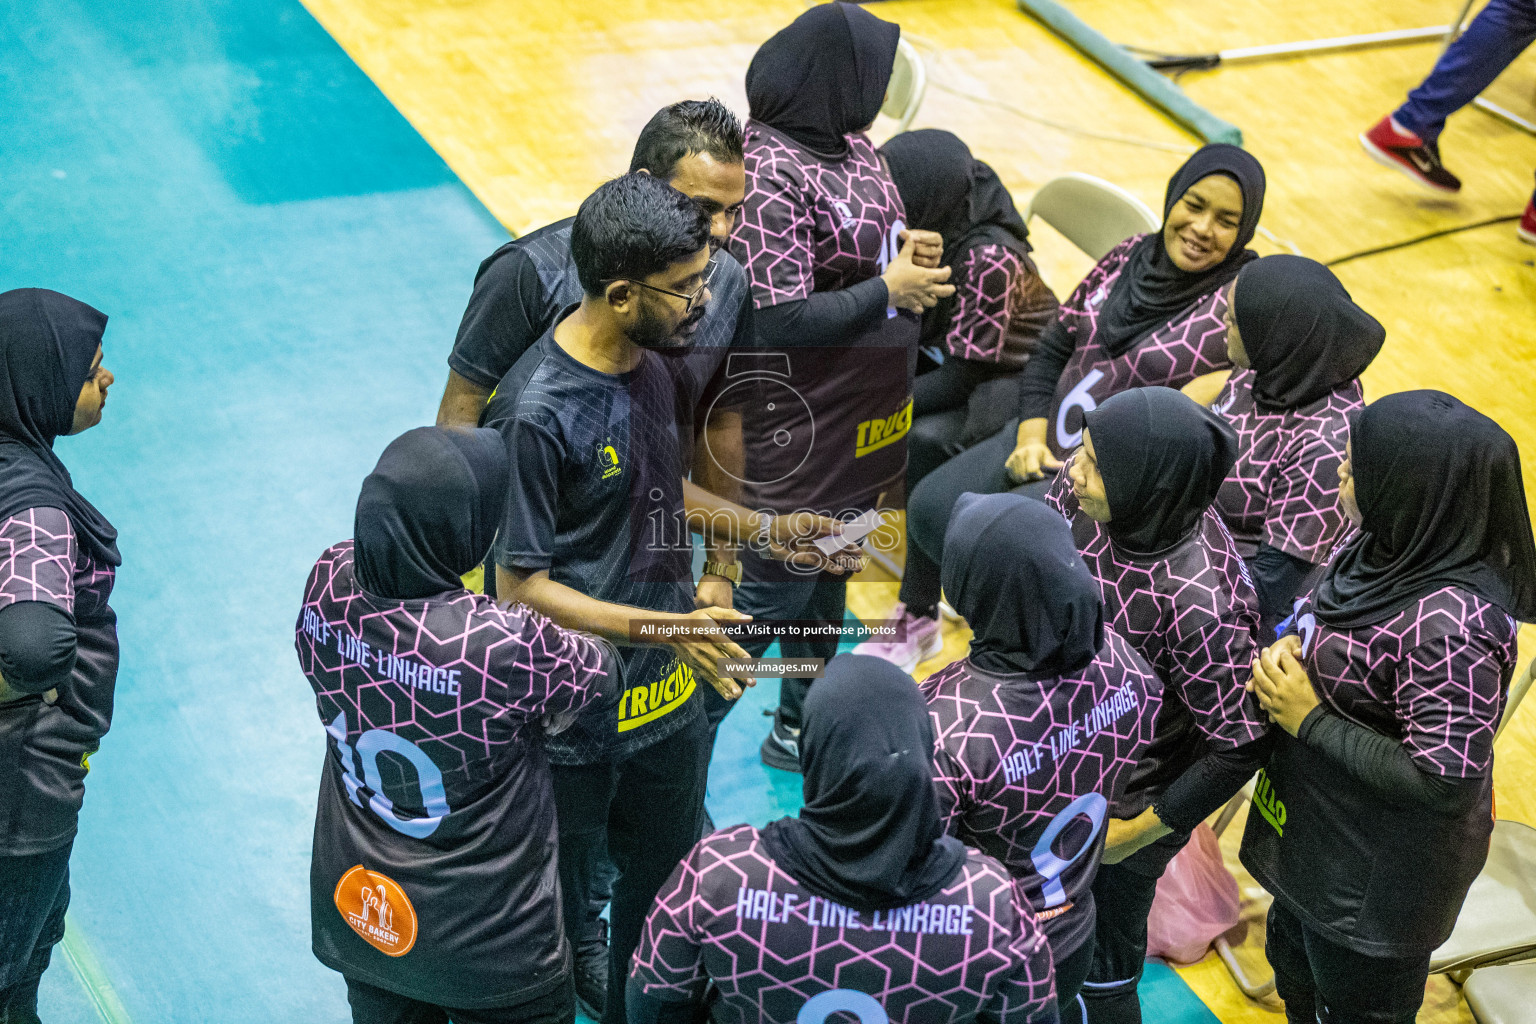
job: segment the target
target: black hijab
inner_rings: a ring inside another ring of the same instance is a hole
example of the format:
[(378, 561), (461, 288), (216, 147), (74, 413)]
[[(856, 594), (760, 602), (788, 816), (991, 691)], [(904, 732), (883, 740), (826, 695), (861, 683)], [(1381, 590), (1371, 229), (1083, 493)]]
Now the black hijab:
[(1262, 258), (1246, 265), (1236, 277), (1231, 311), (1255, 377), (1251, 392), (1262, 411), (1273, 412), (1310, 405), (1361, 374), (1378, 353), (1385, 339), (1385, 329), (1375, 318), (1355, 304), (1338, 278), (1324, 265), (1301, 256), (1283, 254)]
[(812, 153), (835, 161), (849, 154), (846, 136), (865, 129), (879, 113), (893, 69), (900, 27), (881, 20), (853, 3), (833, 2), (810, 8), (760, 46), (749, 66), (745, 79), (751, 118), (794, 139)]
[(937, 128), (898, 133), (880, 149), (906, 209), (908, 227), (940, 232), (944, 241), (943, 265), (951, 265), (965, 250), (979, 244), (997, 243), (1025, 255), (1031, 250), (1026, 226), (1009, 193), (988, 164), (974, 158), (965, 143), (952, 133)]
[(1103, 606), (1098, 586), (1076, 548), (1070, 527), (1055, 511), (1042, 502), (1011, 493), (984, 495), (961, 494), (946, 532), (942, 572), (943, 592), (973, 629), (969, 660), (982, 670), (999, 674), (1026, 673), (1035, 680), (1079, 671), (1093, 660), (1103, 644)]
[(1179, 269), (1168, 254), (1161, 230), (1144, 236), (1133, 249), (1098, 316), (1097, 337), (1111, 356), (1118, 356), (1191, 305), (1233, 279), (1244, 264), (1258, 256), (1246, 247), (1256, 232), (1265, 194), (1265, 173), (1256, 158), (1240, 148), (1229, 144), (1210, 144), (1195, 152), (1170, 179), (1165, 196), (1164, 227), (1176, 204), (1193, 185), (1207, 176), (1220, 173), (1234, 180), (1242, 191), (1243, 207), (1236, 238), (1224, 261), (1205, 271), (1193, 274)]
[(1238, 456), (1238, 435), (1223, 419), (1176, 390), (1163, 387), (1141, 387), (1117, 393), (1085, 416), (1085, 430), (1090, 433), (1112, 520), (1105, 526), (1116, 545), (1133, 554), (1149, 555), (1163, 552), (1183, 541), (1196, 528)]
[(372, 473), (364, 481), (358, 502), (354, 526), (355, 576), (363, 591), (388, 600), (419, 600), (462, 587), (460, 577), (483, 561), (499, 526), (510, 473), (504, 441), (495, 430), (422, 427), (404, 433), (386, 448)]
[(1439, 588), (1452, 584), (1481, 596), (1521, 622), (1536, 622), (1536, 555), (1516, 442), (1497, 423), (1451, 396), (1438, 391), (1420, 390), (1385, 396), (1353, 417), (1351, 433), (1351, 456), (1356, 502), (1363, 519), (1361, 533), (1333, 559), (1316, 593), (1316, 619), (1336, 627), (1350, 628), (1382, 622)]
[(962, 868), (968, 854), (960, 841), (943, 833), (932, 776), (933, 731), (927, 708), (912, 678), (886, 660), (845, 653), (833, 659), (806, 699), (801, 744), (804, 804), (798, 816), (772, 822), (762, 831), (763, 844), (780, 867), (812, 893), (858, 910), (888, 910), (926, 899), (948, 887)]
[(72, 429), (76, 405), (107, 325), (107, 315), (71, 297), (44, 289), (17, 289), (0, 294), (0, 521), (34, 506), (58, 508), (68, 515), (79, 542), (96, 560), (114, 566), (121, 565), (116, 530), (96, 508), (74, 489), (69, 472), (53, 450), (54, 439)]

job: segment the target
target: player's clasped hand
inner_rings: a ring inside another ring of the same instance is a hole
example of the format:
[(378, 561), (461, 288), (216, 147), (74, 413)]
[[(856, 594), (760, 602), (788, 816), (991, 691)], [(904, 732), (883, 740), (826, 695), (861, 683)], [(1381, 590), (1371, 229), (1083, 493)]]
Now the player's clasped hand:
[(725, 659), (738, 660), (749, 660), (751, 656), (715, 625), (720, 622), (748, 622), (753, 617), (729, 608), (707, 607), (682, 615), (680, 619), (697, 627), (689, 635), (673, 640), (669, 644), (685, 662), (714, 687), (722, 697), (732, 701), (741, 696), (744, 686), (755, 686), (755, 679), (749, 676), (723, 676), (717, 670), (718, 662)]
[(1296, 736), (1302, 723), (1310, 712), (1320, 704), (1307, 672), (1300, 663), (1301, 641), (1296, 635), (1287, 635), (1263, 650), (1253, 664), (1253, 675), (1246, 688), (1257, 697), (1261, 708), (1268, 713), (1272, 721), (1292, 736)]
[(927, 238), (935, 233), (924, 231), (909, 231), (902, 234), (903, 243), (898, 255), (885, 269), (881, 276), (888, 288), (889, 305), (920, 314), (955, 292), (954, 286), (946, 283), (952, 271), (947, 267), (926, 266), (917, 261), (920, 245), (927, 254), (933, 245)]

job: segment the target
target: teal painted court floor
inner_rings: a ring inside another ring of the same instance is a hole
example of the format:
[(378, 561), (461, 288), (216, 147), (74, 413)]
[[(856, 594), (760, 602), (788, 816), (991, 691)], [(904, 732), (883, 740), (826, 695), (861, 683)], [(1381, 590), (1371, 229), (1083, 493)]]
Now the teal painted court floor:
[[(433, 418), (449, 348), (477, 265), (507, 234), (296, 0), (29, 0), (0, 7), (0, 290), (36, 285), (65, 291), (109, 313), (105, 361), (117, 378), (102, 427), (57, 446), (78, 485), (119, 527), (124, 561), (112, 603), (119, 614), (122, 657), (115, 723), (93, 765), (72, 864), (71, 931), (44, 980), (42, 1015), (49, 1024), (341, 1024), (349, 1020), (342, 981), (309, 954), (308, 855), (324, 736), (292, 649), (293, 624), (306, 571), (325, 546), (349, 535), (358, 485), (387, 441)], [(765, 683), (725, 723), (709, 797), (717, 822), (764, 822), (798, 806), (798, 778), (762, 767), (756, 753), (776, 686)], [(1170, 971), (1149, 972), (1149, 1021), (1208, 1022), (1211, 1016)]]

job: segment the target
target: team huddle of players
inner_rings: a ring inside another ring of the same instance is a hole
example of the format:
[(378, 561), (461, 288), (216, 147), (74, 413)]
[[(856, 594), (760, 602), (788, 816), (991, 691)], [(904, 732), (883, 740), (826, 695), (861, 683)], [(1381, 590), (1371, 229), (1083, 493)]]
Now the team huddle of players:
[[(887, 90), (900, 30), (854, 5), (814, 7), (762, 46), (747, 73), (747, 126), (716, 100), (669, 105), (640, 134), (629, 173), (598, 187), (573, 217), (506, 244), (482, 264), (453, 350), (438, 422), (392, 441), (361, 488), (353, 537), (326, 550), (309, 576), (295, 641), (329, 739), (315, 832), (311, 912), (316, 956), (345, 976), (356, 1022), (571, 1022), (577, 1000), (602, 1021), (1133, 1022), (1156, 881), (1194, 829), (1261, 771), (1262, 807), (1247, 820), (1242, 860), (1274, 897), (1266, 949), (1293, 1020), (1410, 1022), (1421, 1002), (1430, 953), (1449, 933), (1491, 832), (1492, 739), (1514, 669), (1516, 620), (1536, 619), (1536, 561), (1515, 444), (1497, 424), (1441, 392), (1410, 392), (1365, 405), (1359, 381), (1385, 334), (1319, 263), (1247, 251), (1263, 206), (1264, 170), (1239, 148), (1205, 146), (1170, 179), (1161, 230), (1125, 240), (1059, 303), (1034, 272), (1024, 223), (994, 172), (948, 132), (906, 132), (878, 151), (865, 135)], [(824, 678), (784, 680), (762, 759), (805, 776), (799, 816), (715, 831), (703, 803), (714, 732), (750, 680), (720, 666), (764, 653), (772, 633), (727, 635), (732, 622), (843, 621), (848, 573), (863, 563), (842, 524), (903, 502), (909, 516), (899, 636), (838, 657), (836, 636), (782, 641), (785, 658), (829, 659)], [(937, 646), (940, 594), (974, 633), (968, 656), (916, 683), (908, 672)], [(667, 643), (640, 641), (643, 623), (667, 625)], [(708, 555), (695, 579), (692, 534)], [(461, 580), (484, 565), (483, 594)]]

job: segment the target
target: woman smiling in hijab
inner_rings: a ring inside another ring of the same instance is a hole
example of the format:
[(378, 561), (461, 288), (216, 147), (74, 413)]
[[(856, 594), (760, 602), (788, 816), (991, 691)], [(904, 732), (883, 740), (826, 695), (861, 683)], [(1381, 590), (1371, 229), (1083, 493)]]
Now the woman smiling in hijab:
[(522, 606), (502, 611), (491, 598), (464, 590), (459, 577), (484, 559), (500, 522), (509, 475), (505, 445), (496, 431), (423, 428), (407, 432), (389, 445), (360, 491), (353, 538), (324, 551), (309, 577), (294, 636), (300, 664), (312, 687), (328, 742), (317, 812), (311, 876), (313, 948), (319, 960), (345, 975), (354, 1021), (448, 1021), (472, 1024), (567, 1024), (574, 1019), (574, 999), (557, 896), (554, 803), (540, 725), (554, 732), (589, 701), (618, 693), (617, 658), (608, 642), (562, 628)]
[[(1092, 887), (1099, 865), (1109, 807), (1119, 803), (1131, 771), (1152, 738), (1163, 685), (1146, 661), (1115, 630), (1104, 627), (1100, 589), (1074, 546), (1071, 530), (1051, 507), (1019, 495), (962, 495), (949, 529), (943, 573), (944, 590), (975, 632), (969, 654), (921, 683), (935, 731), (935, 778), (948, 831), (1006, 864), (1042, 922), (1052, 947), (1059, 1007), (1072, 1015), (1092, 958), (1095, 917)], [(1062, 729), (1074, 722), (1094, 725), (1073, 743)]]
[(1382, 325), (1353, 302), (1334, 274), (1320, 263), (1298, 256), (1277, 254), (1246, 265), (1230, 287), (1226, 316), (1228, 354), (1239, 370), (1229, 377), (1213, 407), (1239, 434), (1239, 457), (1215, 501), (1251, 571), (1259, 601), (1263, 636), (1273, 637), (1272, 628), (1290, 613), (1292, 600), (1343, 534), (1347, 522), (1337, 499), (1337, 471), (1345, 456), (1349, 415), (1364, 406), (1359, 376), (1375, 357), (1386, 337)]
[[(1017, 420), (930, 473), (908, 498), (908, 547), (920, 550), (919, 565), (941, 563), (946, 525), (956, 499), (963, 492), (994, 493), (1012, 489), (1039, 498), (1049, 486), (1065, 455), (1079, 444), (1083, 416), (1111, 396), (1131, 388), (1151, 386), (1178, 388), (1231, 367), (1224, 344), (1225, 287), (1256, 254), (1245, 248), (1256, 231), (1265, 193), (1265, 175), (1256, 158), (1235, 146), (1216, 144), (1199, 149), (1168, 181), (1162, 230), (1128, 239), (1102, 258), (1061, 306), (1059, 318), (1044, 333), (1022, 374)], [(923, 594), (913, 584), (904, 591), (910, 607), (937, 605), (938, 595), (931, 571)]]
[(68, 296), (42, 289), (19, 289), (0, 294), (0, 763), (8, 766), (0, 792), (0, 1020), (36, 1021), (38, 983), (62, 934), (70, 895), (68, 867), (90, 757), (110, 726), (118, 661), (115, 614), (108, 604), (120, 559), (113, 526), (73, 487), (71, 476), (52, 448), (56, 438), (97, 426), (113, 375), (102, 366), (106, 315)]
[(710, 1019), (748, 1024), (827, 1020), (836, 1010), (895, 1024), (927, 1024), (942, 1005), (944, 1019), (959, 1024), (979, 1019), (1004, 1024), (1045, 1024), (1056, 1020), (1050, 949), (1029, 904), (1018, 902), (1004, 866), (943, 833), (930, 761), (934, 738), (926, 708), (911, 678), (882, 660), (849, 654), (834, 659), (807, 698), (802, 757), (804, 805), (797, 817), (781, 819), (761, 830), (745, 825), (716, 832), (699, 843), (664, 886), (650, 915), (629, 982), (630, 1024), (689, 1021), (710, 980), (721, 996)]
[[(943, 241), (933, 232), (907, 231), (901, 198), (865, 132), (880, 110), (894, 64), (900, 29), (852, 3), (834, 2), (811, 7), (758, 48), (745, 77), (750, 110), (744, 149), (748, 192), (729, 245), (750, 279), (760, 351), (753, 361), (769, 375), (744, 380), (743, 434), (746, 446), (744, 505), (780, 513), (813, 510), (840, 517), (873, 510), (885, 495), (900, 493), (904, 475), (919, 313), (953, 292), (948, 269), (936, 269)], [(737, 592), (736, 608), (761, 620), (843, 620), (847, 579), (839, 575), (794, 573), (748, 551), (740, 556), (745, 583)], [(766, 764), (798, 771), (798, 737), (809, 679), (785, 679), (774, 726), (761, 748)], [(835, 638), (784, 642), (786, 658), (831, 658), (836, 652)], [(742, 645), (757, 657), (770, 640)]]
[(1197, 824), (1232, 797), (1262, 763), (1268, 747), (1268, 725), (1254, 698), (1245, 691), (1257, 628), (1257, 602), (1242, 559), (1212, 503), (1237, 454), (1237, 436), (1218, 416), (1170, 388), (1150, 387), (1121, 392), (1086, 414), (1081, 448), (1054, 482), (1047, 499), (1069, 520), (1077, 547), (1099, 585), (1107, 623), (1149, 662), (1163, 682), (1163, 697), (1151, 744), (1133, 769), (1122, 800), (1110, 809), (1104, 863), (1094, 884), (1097, 924), (1093, 962), (1082, 993), (1094, 1024), (1132, 1024), (1141, 1020), (1137, 989), (1145, 955), (1148, 914), (1160, 875)]
[(1485, 862), (1492, 825), (1493, 740), (1516, 663), (1516, 621), (1536, 622), (1536, 555), (1516, 444), (1498, 424), (1443, 392), (1415, 391), (1384, 397), (1353, 417), (1349, 456), (1339, 470), (1339, 498), (1357, 531), (1333, 556), (1319, 585), (1299, 607), (1294, 629), (1255, 660), (1251, 688), (1280, 731), (1244, 834), (1240, 859), (1274, 897), (1265, 949), (1290, 1020), (1412, 1022), (1422, 1001), (1431, 953), (1450, 935), (1467, 892)]
[[(920, 339), (926, 361), (940, 364), (916, 377), (906, 481), (909, 494), (928, 473), (968, 447), (994, 434), (1015, 415), (1019, 374), (1045, 329), (1055, 320), (1059, 304), (1029, 259), (1028, 231), (1009, 194), (990, 166), (974, 158), (962, 140), (945, 130), (927, 129), (897, 134), (879, 151), (900, 192), (910, 225), (939, 232), (943, 239), (942, 264), (952, 269), (955, 294), (924, 313)], [(890, 618), (905, 619), (904, 640), (893, 642), (870, 641), (855, 651), (887, 659), (911, 673), (919, 662), (939, 652), (941, 639), (937, 614), (939, 567), (914, 544), (908, 550), (899, 603)]]

